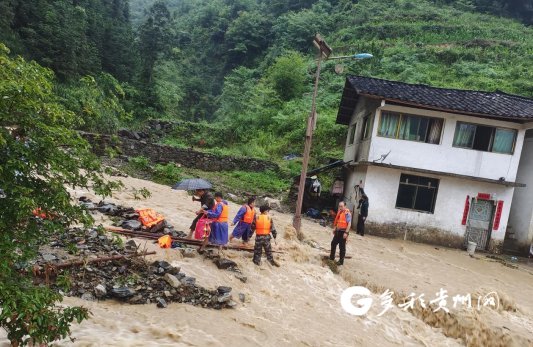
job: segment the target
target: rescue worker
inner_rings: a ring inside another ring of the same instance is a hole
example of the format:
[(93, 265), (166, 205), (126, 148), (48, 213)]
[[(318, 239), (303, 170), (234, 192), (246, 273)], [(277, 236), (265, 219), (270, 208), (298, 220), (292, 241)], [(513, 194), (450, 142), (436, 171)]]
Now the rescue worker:
[(219, 247), (219, 251), (223, 248), (221, 247), (228, 243), (228, 224), (229, 208), (228, 203), (225, 199), (224, 201), (222, 193), (218, 192), (215, 195), (215, 202), (213, 207), (209, 210), (205, 211), (205, 213), (208, 218), (214, 220), (211, 224), (211, 230), (209, 236), (205, 238), (200, 248), (199, 247), (199, 252), (202, 252), (205, 247), (208, 243), (220, 246)]
[(247, 243), (252, 235), (251, 225), (255, 218), (255, 197), (251, 197), (247, 199), (247, 204), (243, 205), (239, 210), (233, 220), (231, 224), (233, 226), (237, 224), (232, 233), (230, 237), (230, 241), (234, 238), (238, 239), (242, 238), (243, 243)]
[(340, 255), (339, 262), (338, 260), (337, 265), (343, 265), (344, 260), (346, 252), (346, 242), (349, 235), (349, 231), (351, 223), (351, 215), (350, 210), (346, 208), (345, 204), (342, 200), (338, 206), (338, 211), (336, 217), (334, 221), (333, 229), (333, 238), (331, 242), (330, 260), (334, 262), (337, 245), (339, 245)]
[(267, 258), (271, 265), (278, 267), (281, 266), (273, 258), (271, 246), (271, 238), (276, 238), (277, 234), (272, 218), (269, 214), (270, 207), (265, 205), (260, 207), (260, 215), (257, 216), (252, 224), (252, 229), (254, 229), (256, 234), (253, 259), (254, 264), (259, 266), (261, 262), (262, 251), (264, 247)]
[(214, 205), (214, 200), (212, 196), (207, 189), (200, 189), (195, 191), (195, 195), (199, 197), (197, 199), (194, 195), (192, 198), (193, 201), (199, 201), (202, 208), (196, 212), (196, 216), (191, 225), (190, 228), (189, 234), (187, 238), (191, 239), (196, 228), (197, 221), (204, 215), (205, 210), (212, 209)]

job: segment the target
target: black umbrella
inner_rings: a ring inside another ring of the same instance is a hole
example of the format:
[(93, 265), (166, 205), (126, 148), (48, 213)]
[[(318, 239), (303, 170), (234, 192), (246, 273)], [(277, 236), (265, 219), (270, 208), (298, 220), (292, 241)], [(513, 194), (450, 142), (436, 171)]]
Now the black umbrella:
[(184, 190), (188, 191), (202, 189), (211, 189), (212, 187), (211, 183), (203, 179), (197, 178), (195, 179), (186, 179), (181, 181), (177, 183), (172, 188), (172, 189), (179, 190)]

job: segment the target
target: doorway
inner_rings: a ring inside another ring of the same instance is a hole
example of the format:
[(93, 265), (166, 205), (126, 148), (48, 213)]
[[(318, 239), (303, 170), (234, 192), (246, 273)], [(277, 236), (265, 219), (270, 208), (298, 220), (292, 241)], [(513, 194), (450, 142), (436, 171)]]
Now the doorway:
[(467, 246), (469, 241), (477, 243), (476, 250), (486, 250), (488, 246), (491, 235), (492, 225), (495, 209), (494, 201), (472, 198), (471, 204), (466, 227), (465, 242), (465, 246)]

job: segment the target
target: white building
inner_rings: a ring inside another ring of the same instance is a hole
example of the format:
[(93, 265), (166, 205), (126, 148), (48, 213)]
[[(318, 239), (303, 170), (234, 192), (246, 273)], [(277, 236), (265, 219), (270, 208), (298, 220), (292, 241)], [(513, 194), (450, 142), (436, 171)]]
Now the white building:
[[(468, 241), (476, 242), (479, 249), (501, 250), (507, 228), (515, 188), (526, 186), (517, 177), (526, 129), (533, 127), (533, 100), (498, 92), (493, 93), (437, 88), (356, 76), (348, 76), (336, 122), (349, 126), (344, 159), (348, 166), (345, 189), (345, 199), (352, 208), (357, 204), (356, 186), (361, 180), (370, 203), (367, 227), (370, 233), (393, 237), (404, 237), (416, 241), (460, 247)], [(531, 194), (525, 199), (529, 209), (529, 228), (533, 211)], [(521, 176), (531, 177), (533, 173), (530, 171)]]

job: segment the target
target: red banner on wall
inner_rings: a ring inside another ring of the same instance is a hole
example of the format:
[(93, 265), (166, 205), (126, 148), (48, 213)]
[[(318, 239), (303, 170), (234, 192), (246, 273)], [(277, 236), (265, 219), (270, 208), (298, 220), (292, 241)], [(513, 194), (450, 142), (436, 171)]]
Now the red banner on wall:
[(498, 201), (495, 214), (493, 226), (493, 230), (498, 230), (500, 225), (501, 216), (503, 208), (503, 204), (504, 202), (500, 200), (501, 201)]
[(467, 195), (466, 199), (465, 204), (462, 221), (462, 225), (466, 225), (467, 221), (468, 213), (469, 213), (470, 201), (470, 197)]
[(487, 193), (478, 193), (477, 198), (483, 200), (491, 200), (491, 194)]

